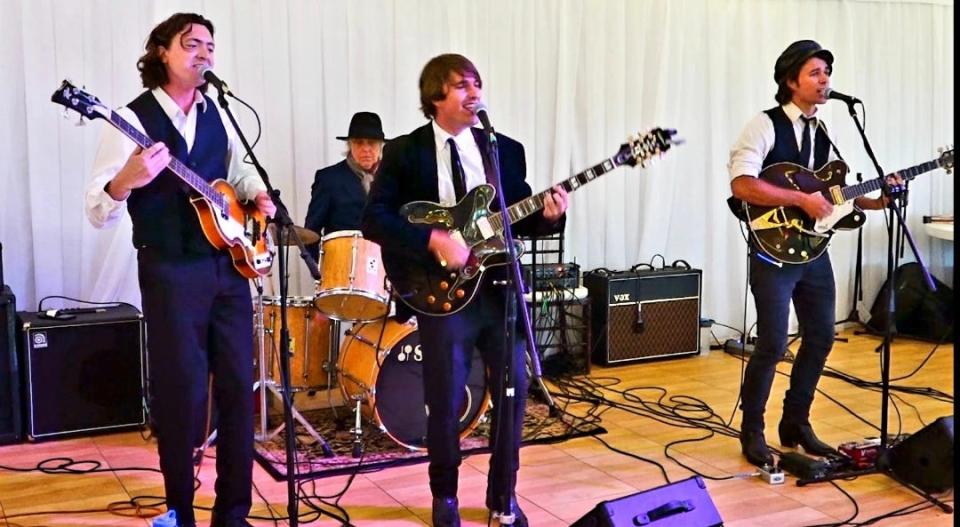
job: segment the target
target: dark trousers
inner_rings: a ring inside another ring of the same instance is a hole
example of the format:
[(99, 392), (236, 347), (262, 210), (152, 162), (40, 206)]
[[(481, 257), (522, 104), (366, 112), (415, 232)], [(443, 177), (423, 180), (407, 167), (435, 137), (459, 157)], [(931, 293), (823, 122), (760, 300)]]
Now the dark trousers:
[[(525, 367), (525, 337), (523, 332), (516, 332), (516, 346), (512, 353), (515, 393), (513, 400), (514, 418), (508, 434), (504, 427), (506, 423), (500, 416), (507, 403), (502, 403), (504, 379), (505, 290), (482, 284), (481, 289), (471, 303), (458, 313), (443, 317), (417, 316), (423, 357), (425, 401), (429, 409), (427, 439), (430, 485), (433, 497), (456, 497), (458, 487), (458, 468), (462, 461), (459, 439), (459, 417), (465, 403), (465, 388), (474, 349), (479, 351), (487, 371), (487, 384), (493, 403), (491, 430), (494, 440), (488, 475), (487, 506), (499, 511), (502, 498), (513, 496), (519, 464), (519, 452), (528, 383)], [(513, 457), (510, 466), (504, 466), (504, 456)]]
[(147, 334), (150, 415), (157, 435), (160, 467), (163, 474), (168, 509), (175, 509), (179, 525), (193, 525), (194, 469), (192, 451), (203, 436), (206, 417), (208, 375), (213, 374), (213, 402), (218, 414), (215, 497), (214, 513), (222, 519), (244, 518), (250, 511), (253, 450), (253, 359), (252, 304), (248, 281), (234, 269), (229, 254), (169, 257), (150, 249), (141, 249), (138, 254), (140, 283)]
[(793, 422), (807, 422), (817, 384), (834, 340), (835, 306), (835, 283), (829, 256), (825, 253), (817, 259), (806, 264), (775, 266), (755, 254), (750, 258), (750, 282), (757, 313), (757, 342), (746, 368), (742, 391), (742, 431), (762, 431), (764, 426), (763, 414), (771, 389), (777, 364), (785, 355), (787, 344), (790, 301), (793, 301), (799, 324), (802, 341), (791, 370), (789, 387), (784, 399), (783, 419)]

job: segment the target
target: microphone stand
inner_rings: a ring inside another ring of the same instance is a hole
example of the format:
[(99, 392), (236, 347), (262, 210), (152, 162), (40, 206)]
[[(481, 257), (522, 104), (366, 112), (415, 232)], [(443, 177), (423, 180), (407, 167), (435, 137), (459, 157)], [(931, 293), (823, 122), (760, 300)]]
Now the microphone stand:
[[(295, 427), (290, 393), (289, 368), (289, 332), (287, 316), (288, 279), (286, 251), (281, 247), (278, 251), (278, 258), (280, 290), (280, 314), (281, 328), (280, 361), (282, 395), (286, 433), (285, 451), (286, 461), (288, 505), (287, 510), (290, 526), (297, 527), (299, 518), (297, 491), (296, 486), (295, 443)], [(255, 156), (254, 152), (229, 108), (224, 91), (219, 89), (218, 101), (231, 123), (243, 145), (253, 165), (262, 179), (277, 210), (273, 222), (277, 224), (277, 233), (280, 240), (294, 239), (302, 257), (314, 279), (318, 280), (320, 276), (316, 263), (307, 251), (293, 224), (286, 207), (280, 199), (280, 192), (273, 188), (266, 172)]]
[[(884, 197), (890, 198), (888, 205), (889, 214), (886, 221), (887, 233), (887, 255), (886, 286), (889, 293), (887, 301), (884, 337), (879, 349), (881, 356), (881, 410), (880, 443), (875, 467), (860, 470), (836, 471), (825, 476), (798, 480), (797, 485), (802, 486), (809, 483), (815, 483), (877, 473), (884, 474), (925, 499), (945, 512), (952, 513), (953, 507), (941, 501), (929, 493), (907, 482), (894, 473), (889, 463), (890, 449), (888, 434), (888, 409), (889, 397), (891, 344), (893, 335), (895, 304), (894, 272), (897, 253), (894, 244), (895, 217), (898, 226), (908, 242), (916, 259), (922, 270), (925, 281), (930, 291), (935, 291), (936, 287), (907, 226), (899, 202), (900, 195), (891, 191), (888, 185), (881, 186)], [(848, 103), (849, 112), (861, 136), (865, 149), (881, 179), (886, 177), (876, 158), (858, 118), (853, 103)]]
[[(518, 306), (525, 306), (523, 295), (525, 289), (516, 248), (513, 242), (512, 227), (504, 194), (499, 159), (499, 146), (493, 127), (484, 121), (484, 131), (488, 138), (486, 152), (503, 222), (503, 236), (510, 264), (508, 289), (512, 286), (513, 294), (508, 294), (505, 298), (505, 326), (503, 352), (503, 384), (504, 390), (498, 424), (491, 441), (492, 452), (500, 452), (500, 463), (508, 472), (508, 488), (514, 489), (516, 473), (512, 469), (515, 464), (513, 444), (502, 446), (502, 441), (511, 440), (518, 431), (514, 430), (515, 404), (516, 397), (526, 397), (527, 394), (516, 394), (515, 387), (514, 355), (516, 346), (516, 326)], [(529, 357), (533, 372), (551, 408), (553, 404), (541, 378), (539, 362), (529, 313), (525, 308), (521, 310), (530, 352)], [(504, 520), (512, 524), (515, 519), (515, 511), (513, 505), (513, 492), (499, 497), (502, 525)]]

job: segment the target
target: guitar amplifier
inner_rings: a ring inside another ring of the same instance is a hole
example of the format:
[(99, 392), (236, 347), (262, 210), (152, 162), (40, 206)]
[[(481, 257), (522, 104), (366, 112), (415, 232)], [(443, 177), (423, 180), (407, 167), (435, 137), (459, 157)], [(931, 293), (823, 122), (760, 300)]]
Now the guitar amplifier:
[(701, 270), (670, 268), (646, 271), (606, 272), (597, 270), (584, 275), (584, 284), (593, 300), (591, 315), (594, 333), (597, 337), (591, 352), (593, 362), (602, 365), (622, 364), (647, 359), (698, 354), (700, 349)]
[(20, 393), (19, 370), (15, 341), (15, 297), (7, 286), (0, 284), (0, 445), (18, 442), (22, 437), (22, 424), (20, 414)]
[(116, 307), (59, 311), (70, 314), (62, 319), (45, 318), (41, 312), (18, 312), (22, 375), (25, 436), (32, 441), (69, 435), (138, 427), (146, 423), (144, 406), (145, 368), (145, 326), (140, 312), (132, 306), (121, 305)]

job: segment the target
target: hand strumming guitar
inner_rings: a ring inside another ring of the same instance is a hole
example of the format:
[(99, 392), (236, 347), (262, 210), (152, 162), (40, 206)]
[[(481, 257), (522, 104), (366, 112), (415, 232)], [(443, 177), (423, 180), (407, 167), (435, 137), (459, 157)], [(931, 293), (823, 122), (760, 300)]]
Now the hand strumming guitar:
[(816, 219), (820, 219), (829, 216), (833, 210), (833, 205), (820, 192), (806, 193), (801, 193), (803, 196), (797, 205), (810, 217)]
[(428, 245), (428, 249), (432, 252), (442, 267), (452, 270), (457, 270), (463, 267), (470, 255), (470, 251), (465, 244), (451, 237), (448, 231), (441, 229), (432, 229), (430, 239)]

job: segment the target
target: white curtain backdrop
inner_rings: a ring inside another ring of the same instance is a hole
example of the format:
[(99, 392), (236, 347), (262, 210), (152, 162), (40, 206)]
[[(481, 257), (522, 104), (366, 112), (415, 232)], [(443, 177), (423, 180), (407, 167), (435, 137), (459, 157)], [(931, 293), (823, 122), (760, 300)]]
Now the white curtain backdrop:
[[(676, 128), (687, 141), (645, 169), (621, 168), (572, 195), (566, 234), (566, 259), (591, 268), (624, 269), (660, 254), (668, 264), (680, 258), (703, 270), (703, 316), (739, 327), (745, 292), (745, 243), (728, 208), (727, 152), (749, 117), (774, 105), (773, 62), (791, 41), (810, 37), (835, 53), (833, 87), (866, 101), (866, 131), (885, 173), (936, 158), (936, 147), (954, 142), (954, 7), (952, 1), (736, 0), (444, 0), (195, 0), (169, 1), (89, 0), (0, 0), (0, 183), (4, 191), (0, 228), (6, 281), (17, 296), (17, 309), (33, 310), (45, 295), (62, 295), (97, 301), (123, 300), (140, 305), (129, 217), (116, 229), (97, 231), (84, 218), (82, 195), (103, 122), (76, 128), (48, 98), (63, 78), (69, 78), (114, 107), (127, 103), (141, 91), (135, 64), (150, 28), (175, 11), (197, 11), (215, 22), (216, 72), (260, 113), (263, 129), (256, 153), (299, 224), (303, 222), (314, 170), (341, 160), (345, 146), (334, 137), (345, 133), (351, 114), (362, 109), (380, 113), (388, 137), (405, 133), (425, 122), (418, 110), (417, 78), (425, 61), (439, 53), (460, 52), (472, 59), (480, 70), (494, 126), (526, 144), (529, 181), (536, 192), (612, 155), (629, 134), (657, 126)], [(936, 170), (911, 183), (908, 221), (922, 254), (938, 277), (953, 285), (953, 243), (929, 238), (921, 226), (922, 215), (953, 213), (953, 177)], [(885, 273), (886, 235), (883, 214), (876, 213), (864, 229), (864, 318), (878, 291)], [(821, 109), (853, 171), (877, 178), (844, 104), (832, 101)], [(845, 318), (852, 304), (856, 233), (839, 233), (830, 248), (838, 283), (837, 315)], [(313, 284), (299, 262), (292, 272), (292, 294), (312, 295)], [(256, 134), (255, 120), (247, 110), (232, 104), (249, 138)], [(747, 324), (755, 318), (749, 301)]]

